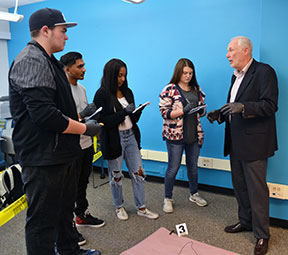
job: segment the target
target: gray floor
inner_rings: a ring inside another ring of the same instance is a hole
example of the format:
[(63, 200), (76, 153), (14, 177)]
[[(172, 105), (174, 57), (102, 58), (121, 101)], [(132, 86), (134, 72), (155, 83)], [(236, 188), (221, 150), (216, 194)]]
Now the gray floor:
[[(236, 223), (237, 219), (237, 205), (234, 197), (206, 192), (200, 190), (200, 194), (208, 200), (209, 204), (207, 207), (201, 208), (187, 200), (189, 193), (187, 188), (182, 186), (175, 186), (174, 192), (175, 208), (174, 214), (166, 214), (162, 211), (163, 193), (164, 188), (163, 183), (147, 181), (146, 188), (147, 208), (160, 213), (160, 218), (154, 221), (137, 216), (134, 206), (130, 180), (126, 177), (123, 184), (125, 203), (125, 207), (129, 215), (129, 220), (124, 222), (117, 219), (114, 212), (109, 184), (106, 184), (97, 188), (93, 188), (92, 175), (88, 190), (88, 197), (90, 205), (89, 209), (92, 215), (94, 215), (105, 220), (106, 224), (103, 228), (97, 229), (86, 227), (78, 229), (87, 238), (87, 243), (83, 248), (96, 248), (101, 250), (103, 255), (117, 255), (141, 241), (161, 227), (165, 227), (169, 230), (175, 230), (175, 225), (185, 222), (187, 225), (189, 233), (189, 238), (244, 255), (253, 254), (255, 240), (253, 236), (252, 232), (233, 234), (227, 234), (222, 230), (226, 225)], [(24, 230), (25, 218), (25, 212), (22, 212), (0, 228), (0, 255), (22, 255), (26, 254), (25, 249)], [(271, 236), (268, 255), (283, 255), (288, 254), (287, 246), (288, 242), (288, 230), (277, 227), (271, 227)], [(106, 182), (108, 178), (100, 179), (97, 172), (95, 176), (96, 185)]]

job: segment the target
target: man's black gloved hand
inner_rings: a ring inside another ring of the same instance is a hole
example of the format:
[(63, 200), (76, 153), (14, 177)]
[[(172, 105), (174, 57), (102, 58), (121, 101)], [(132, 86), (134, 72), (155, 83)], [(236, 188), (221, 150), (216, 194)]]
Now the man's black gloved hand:
[(209, 120), (210, 123), (212, 123), (219, 118), (220, 112), (220, 110), (215, 110), (211, 111), (206, 115), (208, 120)]
[(195, 103), (188, 103), (183, 109), (183, 113), (185, 114), (189, 112), (189, 111), (195, 107)]
[(98, 121), (92, 120), (87, 120), (89, 121), (85, 122), (86, 128), (85, 134), (84, 132), (83, 135), (91, 136), (92, 137), (100, 133), (101, 126), (96, 122)]
[(224, 116), (240, 113), (242, 112), (242, 108), (243, 108), (241, 103), (235, 102), (233, 103), (228, 103), (221, 107), (220, 111)]
[(93, 114), (97, 109), (96, 104), (95, 106), (94, 102), (90, 104), (84, 109), (84, 110), (79, 113), (79, 114), (82, 119)]
[(132, 103), (131, 103), (125, 108), (124, 109), (127, 114), (128, 115), (132, 114), (132, 113), (135, 109), (135, 105)]

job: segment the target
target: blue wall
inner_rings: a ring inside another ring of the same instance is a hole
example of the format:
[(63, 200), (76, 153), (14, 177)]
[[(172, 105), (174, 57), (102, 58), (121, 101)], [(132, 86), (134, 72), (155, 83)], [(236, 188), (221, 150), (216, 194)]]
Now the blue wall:
[[(288, 41), (288, 33), (286, 32), (288, 23), (287, 15), (288, 3), (286, 0), (279, 0), (275, 1), (263, 0), (262, 18), (261, 27), (261, 37), (260, 60), (268, 63), (274, 67), (277, 73), (279, 85), (279, 109), (277, 113), (277, 123), (278, 141), (279, 149), (275, 156), (270, 160), (269, 165), (268, 173), (267, 177), (268, 181), (288, 185), (288, 168), (287, 155), (288, 139), (287, 132), (288, 128), (287, 115), (288, 104), (287, 100), (288, 92), (288, 78), (287, 65), (288, 53), (287, 49)], [(271, 198), (270, 215), (287, 220), (288, 218), (288, 201), (283, 201)]]
[[(20, 13), (26, 16), (21, 23), (11, 24), (12, 40), (8, 43), (10, 63), (30, 38), (28, 28), (28, 16), (37, 9), (44, 7), (56, 8), (63, 11), (68, 21), (77, 21), (79, 25), (68, 30), (68, 39), (64, 52), (56, 54), (57, 58), (70, 50), (82, 52), (86, 63), (87, 71), (85, 79), (82, 83), (87, 88), (88, 98), (90, 102), (99, 86), (104, 64), (111, 58), (120, 58), (128, 64), (128, 78), (129, 86), (133, 89), (136, 99), (136, 105), (149, 100), (152, 104), (146, 108), (139, 123), (142, 133), (142, 148), (151, 150), (166, 151), (165, 145), (161, 138), (162, 121), (158, 108), (158, 96), (165, 84), (169, 82), (175, 65), (178, 59), (183, 57), (190, 58), (195, 64), (198, 82), (207, 95), (208, 111), (220, 107), (225, 103), (233, 70), (226, 59), (226, 48), (231, 38), (237, 35), (245, 35), (252, 40), (254, 49), (253, 54), (255, 59), (271, 64), (278, 74), (280, 94), (277, 120), (280, 150), (276, 154), (269, 162), (268, 181), (283, 184), (288, 184), (287, 162), (284, 160), (287, 153), (287, 142), (285, 114), (287, 107), (287, 89), (288, 75), (285, 69), (287, 56), (285, 49), (288, 39), (288, 35), (284, 33), (288, 25), (287, 17), (288, 3), (284, 0), (271, 1), (267, 0), (244, 0), (240, 2), (235, 0), (205, 0), (199, 1), (183, 0), (147, 1), (139, 5), (132, 5), (119, 0), (99, 1), (84, 0), (80, 1), (56, 0), (50, 0), (43, 2), (18, 8)], [(205, 141), (201, 152), (201, 156), (223, 158), (224, 126), (211, 125), (204, 117), (202, 122), (205, 133)], [(199, 169), (199, 183), (232, 188), (229, 172)], [(288, 201), (271, 199), (271, 216), (283, 219), (288, 219)], [(147, 171), (158, 171), (163, 175), (166, 165), (158, 162), (143, 162)]]

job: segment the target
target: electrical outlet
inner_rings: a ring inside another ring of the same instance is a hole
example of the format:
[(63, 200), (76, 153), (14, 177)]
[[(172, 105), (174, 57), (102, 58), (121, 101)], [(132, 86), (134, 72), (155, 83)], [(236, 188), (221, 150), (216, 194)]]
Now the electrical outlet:
[(287, 194), (287, 187), (288, 186), (279, 184), (273, 183), (267, 183), (269, 190), (269, 196), (273, 198), (284, 199), (288, 199)]
[(142, 159), (148, 159), (148, 151), (147, 150), (143, 150), (142, 148), (141, 153)]
[(212, 169), (213, 167), (213, 160), (212, 158), (200, 157), (199, 156), (198, 163), (198, 167), (204, 168), (208, 168)]

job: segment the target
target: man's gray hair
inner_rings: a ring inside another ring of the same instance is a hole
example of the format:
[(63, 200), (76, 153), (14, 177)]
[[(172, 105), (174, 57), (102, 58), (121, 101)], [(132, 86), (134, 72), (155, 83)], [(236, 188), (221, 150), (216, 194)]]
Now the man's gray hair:
[(242, 50), (245, 46), (246, 47), (249, 49), (250, 56), (252, 56), (252, 52), (253, 48), (252, 44), (249, 38), (242, 36), (237, 36), (233, 38), (232, 38), (231, 42), (233, 40), (237, 40), (239, 46)]

